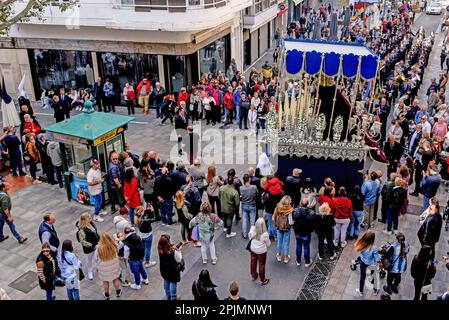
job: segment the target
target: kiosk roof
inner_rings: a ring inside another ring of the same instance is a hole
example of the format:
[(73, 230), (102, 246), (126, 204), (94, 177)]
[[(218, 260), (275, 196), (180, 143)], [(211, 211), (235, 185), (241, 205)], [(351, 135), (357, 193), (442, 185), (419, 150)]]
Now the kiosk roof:
[(88, 140), (94, 140), (115, 129), (121, 127), (126, 124), (135, 119), (135, 117), (126, 116), (100, 112), (93, 112), (91, 113), (81, 113), (63, 121), (44, 128), (46, 131), (77, 137)]

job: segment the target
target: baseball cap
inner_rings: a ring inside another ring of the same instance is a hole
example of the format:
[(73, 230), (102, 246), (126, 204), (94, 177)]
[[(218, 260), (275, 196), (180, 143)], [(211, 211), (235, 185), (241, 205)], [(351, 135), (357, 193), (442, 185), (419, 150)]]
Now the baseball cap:
[(90, 164), (91, 166), (99, 164), (99, 161), (96, 159), (92, 159), (90, 162)]

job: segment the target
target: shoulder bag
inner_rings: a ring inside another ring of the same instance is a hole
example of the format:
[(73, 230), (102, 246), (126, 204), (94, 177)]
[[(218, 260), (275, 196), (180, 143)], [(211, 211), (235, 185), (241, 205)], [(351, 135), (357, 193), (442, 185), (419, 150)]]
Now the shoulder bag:
[(246, 249), (247, 251), (252, 252), (251, 249), (251, 243), (253, 239), (250, 239), (247, 244)]
[[(85, 275), (81, 267), (78, 270), (78, 277), (79, 281), (82, 281), (85, 277)], [(61, 254), (63, 259), (68, 265), (73, 266), (73, 264), (69, 263), (64, 254)]]

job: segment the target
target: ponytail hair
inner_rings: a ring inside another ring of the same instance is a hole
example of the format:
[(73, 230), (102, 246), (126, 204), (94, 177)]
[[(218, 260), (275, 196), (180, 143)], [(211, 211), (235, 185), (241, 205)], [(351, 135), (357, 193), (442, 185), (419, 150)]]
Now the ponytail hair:
[(406, 257), (406, 250), (405, 235), (401, 232), (397, 232), (396, 237), (397, 241), (400, 243), (401, 247), (400, 255), (402, 259), (405, 259)]

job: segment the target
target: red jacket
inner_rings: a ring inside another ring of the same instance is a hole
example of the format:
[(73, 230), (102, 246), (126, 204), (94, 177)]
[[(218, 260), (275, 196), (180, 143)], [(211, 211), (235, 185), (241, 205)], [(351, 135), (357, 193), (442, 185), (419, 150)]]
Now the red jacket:
[(138, 186), (137, 179), (133, 178), (130, 183), (125, 182), (124, 187), (124, 194), (127, 199), (128, 197), (127, 203), (126, 203), (128, 207), (136, 209), (135, 208), (142, 205), (140, 198), (140, 195), (138, 191)]
[(279, 179), (275, 177), (267, 181), (267, 182), (262, 189), (267, 190), (267, 188), (271, 195), (277, 195), (282, 193), (282, 188), (284, 185), (282, 181), (278, 180)]
[(320, 206), (325, 202), (327, 202), (332, 212), (334, 211), (334, 202), (330, 197), (323, 195), (319, 195), (317, 200)]
[[(140, 81), (140, 82), (137, 87), (137, 99), (139, 99), (141, 89), (143, 85), (143, 81)], [(147, 96), (148, 95), (150, 95), (151, 81), (147, 80), (146, 85)]]
[(178, 98), (178, 106), (180, 106), (180, 102), (183, 101), (187, 102), (186, 103), (186, 105), (188, 105), (189, 99), (189, 93), (185, 92), (183, 95), (183, 93), (179, 93)]
[(346, 197), (337, 197), (333, 200), (334, 208), (334, 218), (337, 219), (347, 219), (352, 217), (353, 209), (352, 202)]
[(234, 109), (233, 97), (233, 93), (226, 92), (223, 99), (225, 107), (228, 109)]
[(41, 132), (41, 129), (33, 120), (29, 122), (25, 121), (24, 123), (23, 130), (27, 129), (30, 130), (28, 131), (37, 135)]

